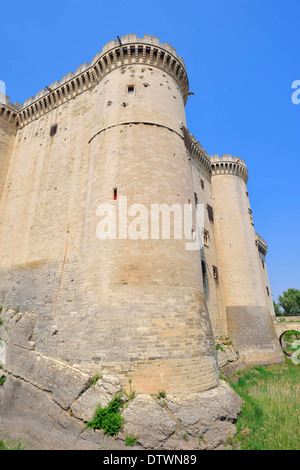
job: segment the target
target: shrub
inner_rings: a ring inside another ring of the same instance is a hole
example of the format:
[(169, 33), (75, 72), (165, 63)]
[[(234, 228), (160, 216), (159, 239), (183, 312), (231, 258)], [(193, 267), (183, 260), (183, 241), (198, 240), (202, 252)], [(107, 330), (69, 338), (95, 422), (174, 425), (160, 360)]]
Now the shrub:
[(96, 409), (93, 419), (87, 423), (86, 428), (101, 429), (108, 435), (116, 435), (122, 429), (124, 420), (120, 413), (120, 409), (123, 407), (123, 403), (122, 399), (120, 395), (116, 395), (109, 403), (107, 407), (102, 407), (100, 404)]

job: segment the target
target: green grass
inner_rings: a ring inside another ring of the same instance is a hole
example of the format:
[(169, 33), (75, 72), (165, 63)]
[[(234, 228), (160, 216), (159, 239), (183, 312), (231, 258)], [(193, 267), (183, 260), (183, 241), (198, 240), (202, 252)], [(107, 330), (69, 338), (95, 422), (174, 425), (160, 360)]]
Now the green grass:
[(233, 448), (244, 450), (300, 450), (300, 424), (299, 420), (300, 398), (300, 365), (296, 365), (287, 359), (286, 364), (266, 367), (254, 367), (243, 371), (237, 378), (229, 383), (243, 399), (245, 404), (236, 424), (237, 434), (233, 441)]
[(5, 442), (1, 440), (0, 441), (0, 450), (23, 450), (23, 448), (20, 443), (10, 442)]

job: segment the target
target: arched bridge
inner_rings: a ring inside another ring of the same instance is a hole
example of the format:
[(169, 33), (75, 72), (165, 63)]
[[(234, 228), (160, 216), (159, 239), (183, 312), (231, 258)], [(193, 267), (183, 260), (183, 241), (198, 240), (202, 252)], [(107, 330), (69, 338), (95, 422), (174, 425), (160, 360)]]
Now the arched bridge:
[(292, 330), (297, 331), (300, 333), (300, 318), (299, 316), (297, 317), (283, 317), (283, 320), (274, 322), (275, 329), (279, 339), (280, 339), (284, 332)]

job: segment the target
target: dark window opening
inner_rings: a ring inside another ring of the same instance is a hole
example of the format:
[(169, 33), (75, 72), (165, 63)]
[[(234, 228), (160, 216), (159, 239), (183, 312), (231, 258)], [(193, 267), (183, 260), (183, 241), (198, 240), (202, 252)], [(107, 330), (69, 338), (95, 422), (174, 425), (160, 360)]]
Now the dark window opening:
[(201, 178), (201, 186), (203, 190), (204, 188), (204, 182)]
[(213, 276), (216, 281), (218, 281), (218, 268), (215, 266), (213, 266)]
[(198, 197), (197, 193), (194, 193), (194, 196), (195, 204), (198, 204)]
[(131, 85), (127, 87), (127, 90), (128, 94), (134, 94), (134, 87), (135, 86)]
[(54, 125), (52, 125), (50, 131), (50, 136), (54, 136), (56, 134), (58, 125), (56, 124)]
[(268, 286), (266, 286), (267, 295), (269, 296), (270, 294)]
[(209, 205), (207, 203), (207, 207), (208, 217), (211, 223), (212, 222), (213, 224), (214, 220), (214, 215), (213, 208)]
[(202, 274), (204, 279), (204, 277), (205, 277), (207, 273), (206, 266), (206, 262), (203, 260), (201, 260)]
[(114, 190), (114, 200), (117, 200), (118, 198), (118, 192), (117, 188), (114, 188), (113, 192)]
[(264, 264), (264, 260), (263, 259), (261, 260), (262, 264), (263, 269), (265, 267)]
[(209, 237), (209, 233), (208, 231), (204, 229), (203, 238), (204, 245), (208, 246)]

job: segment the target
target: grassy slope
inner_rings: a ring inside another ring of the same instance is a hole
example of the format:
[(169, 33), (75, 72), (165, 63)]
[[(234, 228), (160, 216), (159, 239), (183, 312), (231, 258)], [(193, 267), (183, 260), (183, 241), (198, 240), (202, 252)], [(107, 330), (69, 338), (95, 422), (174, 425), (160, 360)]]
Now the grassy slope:
[(300, 450), (300, 425), (299, 421), (300, 399), (299, 389), (300, 385), (300, 365), (294, 365), (289, 359), (286, 364), (277, 366), (249, 368), (233, 378), (230, 384), (245, 401), (245, 405), (237, 423), (237, 434), (233, 442), (234, 448), (245, 450)]

